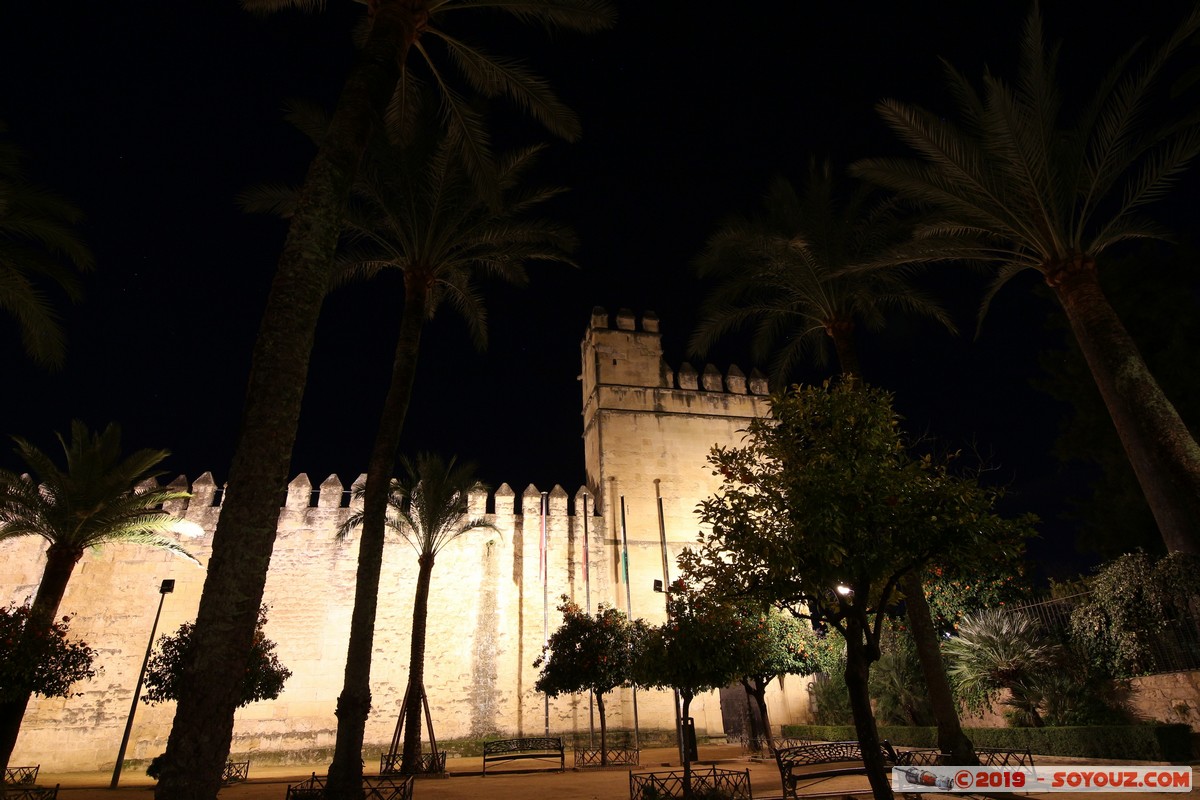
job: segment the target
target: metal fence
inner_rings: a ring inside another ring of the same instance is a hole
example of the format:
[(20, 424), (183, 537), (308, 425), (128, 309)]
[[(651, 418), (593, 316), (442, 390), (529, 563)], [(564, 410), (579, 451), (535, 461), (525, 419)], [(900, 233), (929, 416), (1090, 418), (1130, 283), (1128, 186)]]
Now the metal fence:
[[(1145, 674), (1153, 674), (1178, 671), (1200, 669), (1200, 624), (1192, 612), (1188, 611), (1166, 621), (1163, 630), (1145, 639), (1147, 654)], [(1076, 606), (1085, 601), (1089, 595), (1082, 593), (1066, 597), (1052, 599), (1013, 608), (1011, 613), (1021, 613), (1032, 618), (1051, 636), (1063, 642), (1068, 642), (1071, 628), (1071, 615)]]

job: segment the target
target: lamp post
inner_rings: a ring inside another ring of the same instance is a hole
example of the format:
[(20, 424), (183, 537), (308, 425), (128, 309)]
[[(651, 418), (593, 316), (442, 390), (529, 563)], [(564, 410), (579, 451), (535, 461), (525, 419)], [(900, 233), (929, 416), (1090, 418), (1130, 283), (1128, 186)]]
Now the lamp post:
[(159, 590), (160, 599), (151, 630), (149, 640), (136, 685), (131, 706), (118, 753), (109, 789), (117, 789), (128, 742), (130, 737), (135, 714), (149, 658), (151, 654), (156, 631), (166, 594), (173, 592), (175, 583), (174, 579), (163, 579)]
[[(678, 690), (673, 688), (673, 701), (678, 753), (681, 763), (686, 763), (688, 754), (683, 722), (681, 716)], [(669, 606), (671, 591), (664, 585), (664, 581), (653, 579), (653, 591), (657, 593), (663, 593), (667, 606), (667, 620), (670, 621), (670, 606)], [(665, 556), (664, 558), (664, 578), (668, 578)]]

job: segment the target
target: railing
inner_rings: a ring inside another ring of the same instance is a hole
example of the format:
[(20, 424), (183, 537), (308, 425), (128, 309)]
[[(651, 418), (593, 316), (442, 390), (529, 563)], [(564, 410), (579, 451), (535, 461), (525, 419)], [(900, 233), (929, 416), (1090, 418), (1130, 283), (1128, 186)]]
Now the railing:
[(30, 785), (35, 784), (40, 765), (28, 766), (7, 767), (4, 776), (4, 784), (9, 786), (20, 785)]
[(247, 781), (250, 761), (248, 760), (243, 762), (227, 762), (222, 773), (222, 784), (225, 785)]
[(707, 770), (692, 770), (690, 777), (690, 794), (685, 791), (685, 775), (682, 770), (666, 772), (630, 773), (630, 800), (666, 800), (670, 798), (681, 800), (688, 797), (702, 797), (715, 795), (734, 800), (752, 800), (749, 770), (740, 772), (712, 767)]
[[(384, 776), (363, 776), (363, 800), (412, 800), (413, 788), (413, 778), (410, 774), (402, 777)], [(318, 777), (314, 772), (311, 777), (296, 785), (289, 785), (287, 789), (286, 800), (325, 800), (325, 776)]]
[[(438, 775), (445, 772), (447, 754), (443, 750), (436, 753), (421, 753), (419, 757), (416, 772), (418, 774), (431, 774)], [(380, 774), (395, 774), (400, 773), (402, 764), (402, 753), (383, 753), (380, 760)]]
[[(1200, 669), (1200, 626), (1193, 614), (1186, 613), (1166, 621), (1164, 629), (1146, 638), (1146, 674)], [(1011, 613), (1021, 613), (1033, 619), (1052, 637), (1064, 642), (1069, 639), (1071, 628), (1071, 614), (1075, 607), (1088, 599), (1087, 592), (1066, 597), (1047, 600), (1013, 608)]]
[(640, 751), (632, 748), (616, 747), (610, 747), (602, 751), (598, 748), (594, 749), (578, 748), (574, 749), (574, 767), (579, 768), (610, 766), (638, 766), (640, 762)]

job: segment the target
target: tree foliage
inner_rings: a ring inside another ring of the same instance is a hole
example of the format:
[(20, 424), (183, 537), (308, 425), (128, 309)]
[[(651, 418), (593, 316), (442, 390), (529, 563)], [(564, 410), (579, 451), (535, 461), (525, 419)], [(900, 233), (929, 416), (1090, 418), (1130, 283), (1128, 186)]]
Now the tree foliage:
[(1141, 552), (1122, 556), (1102, 566), (1089, 581), (1090, 592), (1085, 600), (1076, 605), (1071, 615), (1071, 633), (1073, 641), (1083, 650), (1092, 664), (1113, 676), (1131, 676), (1145, 673), (1151, 667), (1150, 642), (1172, 623), (1189, 615), (1189, 607), (1200, 594), (1200, 557), (1175, 552), (1159, 559)]
[[(23, 153), (6, 138), (0, 138), (0, 309), (15, 318), (26, 354), (43, 367), (59, 369), (65, 361), (65, 336), (59, 315), (45, 290), (47, 286), (56, 286), (68, 300), (75, 301), (81, 297), (81, 285), (75, 273), (91, 270), (94, 258), (74, 233), (82, 215), (73, 205), (34, 185), (27, 178)], [(7, 127), (0, 122), (0, 137), (7, 133)]]
[[(710, 530), (702, 534), (700, 551), (686, 555), (688, 569), (725, 594), (753, 596), (838, 631), (847, 643), (846, 676), (860, 742), (868, 753), (878, 739), (868, 697), (869, 668), (881, 656), (880, 639), (885, 617), (896, 610), (900, 578), (933, 563), (969, 563), (1018, 549), (1029, 532), (1029, 520), (1005, 521), (992, 510), (1000, 492), (951, 471), (951, 459), (914, 454), (902, 432), (888, 394), (847, 380), (821, 387), (797, 387), (771, 398), (772, 417), (751, 421), (744, 447), (715, 447), (709, 460), (723, 484), (715, 495), (700, 504), (700, 517)], [(881, 760), (867, 765), (876, 794), (890, 795)]]
[(563, 614), (563, 622), (552, 635), (533, 665), (540, 670), (534, 689), (551, 697), (588, 691), (602, 696), (618, 687), (632, 684), (635, 664), (644, 646), (648, 627), (642, 619), (631, 620), (620, 610), (604, 604), (599, 605), (595, 614), (589, 614), (564, 594), (557, 609)]
[(917, 152), (916, 159), (886, 158), (860, 161), (851, 172), (932, 209), (933, 217), (917, 228), (914, 241), (891, 252), (894, 263), (981, 263), (995, 270), (981, 305), (981, 320), (997, 291), (1026, 269), (1039, 273), (1058, 300), (1094, 378), (1168, 549), (1200, 554), (1200, 446), (1158, 384), (1103, 291), (1098, 278), (1100, 263), (1113, 248), (1129, 241), (1166, 238), (1166, 231), (1145, 217), (1145, 209), (1169, 191), (1200, 152), (1200, 119), (1190, 114), (1165, 124), (1146, 113), (1166, 64), (1200, 28), (1200, 9), (1196, 9), (1149, 58), (1134, 67), (1132, 50), (1104, 73), (1095, 92), (1080, 101), (1060, 89), (1057, 74), (1059, 47), (1045, 45), (1040, 11), (1036, 3), (1023, 30), (1017, 79), (1012, 84), (986, 73), (979, 88), (956, 70), (947, 70), (958, 119), (893, 100), (882, 101), (877, 109), (898, 136)]
[(31, 613), (30, 605), (0, 607), (0, 703), (12, 702), (32, 693), (48, 697), (70, 697), (72, 684), (95, 677), (99, 669), (93, 667), (95, 651), (82, 641), (68, 639), (68, 629), (71, 617), (65, 616), (51, 624), (49, 629), (32, 630), (29, 637), (25, 636)]
[[(184, 666), (192, 656), (194, 623), (183, 623), (175, 634), (161, 636), (146, 671), (143, 701), (151, 705), (179, 699), (183, 678)], [(293, 674), (279, 660), (275, 651), (276, 643), (265, 636), (264, 627), (268, 620), (268, 607), (264, 605), (259, 609), (258, 621), (247, 667), (242, 683), (238, 707), (254, 702), (278, 697), (286, 680)]]

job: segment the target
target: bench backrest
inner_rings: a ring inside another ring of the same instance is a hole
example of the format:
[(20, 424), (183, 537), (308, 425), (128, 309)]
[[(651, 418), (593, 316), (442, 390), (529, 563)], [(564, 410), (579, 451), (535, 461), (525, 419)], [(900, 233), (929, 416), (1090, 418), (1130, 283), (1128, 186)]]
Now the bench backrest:
[(485, 742), (483, 752), (485, 756), (497, 754), (531, 751), (546, 751), (563, 752), (563, 746), (562, 739), (558, 737), (529, 737)]
[[(855, 762), (862, 763), (863, 759), (860, 744), (856, 741), (842, 741), (838, 742), (819, 742), (788, 748), (783, 748), (776, 751), (776, 759), (781, 771), (801, 766), (842, 762)], [(885, 763), (896, 763), (896, 753), (888, 741), (881, 741), (880, 746)]]

